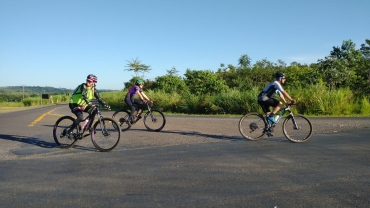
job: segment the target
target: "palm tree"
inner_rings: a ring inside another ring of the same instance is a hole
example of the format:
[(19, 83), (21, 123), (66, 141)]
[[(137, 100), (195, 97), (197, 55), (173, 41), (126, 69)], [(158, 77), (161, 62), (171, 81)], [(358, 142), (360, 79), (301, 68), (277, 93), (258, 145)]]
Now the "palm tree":
[(144, 78), (144, 73), (150, 71), (151, 69), (149, 65), (142, 64), (141, 61), (137, 58), (131, 61), (125, 60), (129, 63), (126, 66), (125, 70), (128, 71), (134, 71), (136, 77), (139, 77), (139, 72), (142, 72)]

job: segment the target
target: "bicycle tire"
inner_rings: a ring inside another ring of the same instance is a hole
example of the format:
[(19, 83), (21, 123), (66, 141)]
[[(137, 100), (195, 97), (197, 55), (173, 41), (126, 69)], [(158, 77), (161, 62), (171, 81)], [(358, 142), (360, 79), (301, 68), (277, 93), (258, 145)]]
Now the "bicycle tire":
[(147, 112), (144, 116), (144, 124), (147, 129), (151, 131), (156, 131), (156, 132), (160, 131), (164, 127), (166, 123), (166, 119), (163, 113), (159, 110), (155, 110), (151, 109), (153, 110)]
[[(53, 135), (55, 143), (60, 147), (64, 149), (66, 149), (72, 147), (78, 141), (74, 138), (75, 139), (70, 139), (64, 134), (66, 133), (65, 130), (70, 127), (71, 127), (73, 123), (75, 120), (73, 117), (69, 116), (64, 116), (60, 118), (56, 121), (56, 122), (53, 129)], [(78, 134), (79, 132), (79, 128), (75, 128), (73, 131), (74, 134)]]
[[(307, 141), (311, 138), (313, 128), (311, 123), (309, 119), (303, 115), (297, 114), (292, 117), (291, 115), (287, 117), (284, 121), (282, 126), (285, 137), (290, 141), (296, 143), (302, 143)], [(295, 121), (298, 126), (297, 128), (294, 123), (294, 122)], [(294, 119), (294, 121), (293, 122), (293, 117)]]
[(265, 134), (265, 129), (267, 129), (267, 124), (265, 118), (260, 114), (256, 112), (253, 112), (243, 115), (239, 121), (238, 126), (239, 131), (244, 138), (248, 140), (255, 141), (256, 141), (262, 138)]
[(99, 151), (104, 152), (112, 151), (118, 144), (120, 140), (121, 131), (119, 127), (119, 125), (114, 119), (110, 118), (101, 118), (100, 122), (99, 120), (93, 125), (92, 132), (90, 132), (91, 136), (91, 139), (93, 144)]
[(128, 120), (129, 116), (130, 113), (126, 110), (118, 110), (120, 111), (116, 111), (113, 115), (112, 118), (117, 121), (117, 122), (119, 125), (121, 129), (121, 131), (125, 131), (131, 128), (131, 124), (130, 126), (126, 121)]

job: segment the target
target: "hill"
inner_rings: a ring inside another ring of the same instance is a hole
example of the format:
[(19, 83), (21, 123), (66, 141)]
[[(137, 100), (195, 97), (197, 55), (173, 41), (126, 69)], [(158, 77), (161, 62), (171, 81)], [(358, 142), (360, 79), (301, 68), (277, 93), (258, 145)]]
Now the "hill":
[(46, 86), (47, 87), (33, 86), (8, 86), (4, 87), (0, 87), (0, 93), (6, 93), (4, 94), (11, 93), (9, 94), (16, 93), (22, 93), (24, 92), (26, 94), (57, 94), (70, 93), (74, 90), (70, 89), (62, 88), (57, 88)]
[[(38, 97), (42, 94), (58, 95), (63, 94), (71, 95), (74, 89), (58, 88), (46, 86), (45, 87), (35, 86), (7, 86), (5, 87), (0, 87), (0, 102), (19, 102), (28, 97)], [(99, 92), (105, 92), (114, 91), (112, 90), (100, 90), (99, 88)]]

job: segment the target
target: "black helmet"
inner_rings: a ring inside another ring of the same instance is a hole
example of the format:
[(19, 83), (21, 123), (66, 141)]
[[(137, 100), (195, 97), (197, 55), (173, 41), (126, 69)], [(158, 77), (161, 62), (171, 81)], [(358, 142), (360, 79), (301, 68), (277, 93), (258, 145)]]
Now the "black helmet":
[(275, 74), (275, 76), (276, 80), (281, 80), (279, 79), (285, 78), (285, 74), (283, 72), (279, 72)]
[(92, 82), (97, 83), (98, 78), (93, 74), (89, 74), (87, 77), (87, 81), (88, 81)]

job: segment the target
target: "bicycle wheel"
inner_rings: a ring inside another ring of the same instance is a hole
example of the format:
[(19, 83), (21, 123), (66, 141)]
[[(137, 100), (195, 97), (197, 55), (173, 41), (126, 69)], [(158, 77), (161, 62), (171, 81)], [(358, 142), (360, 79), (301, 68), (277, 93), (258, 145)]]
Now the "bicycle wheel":
[[(64, 116), (60, 118), (56, 121), (56, 122), (53, 129), (53, 135), (55, 143), (62, 148), (69, 148), (73, 146), (77, 141), (76, 139), (69, 139), (66, 135), (67, 131), (66, 133), (67, 128), (70, 128), (75, 120), (75, 119), (70, 116)], [(72, 131), (74, 135), (75, 134), (79, 133), (79, 129), (77, 128), (76, 128)]]
[(288, 116), (284, 121), (282, 126), (283, 128), (283, 132), (287, 139), (291, 141), (291, 142), (300, 143), (307, 142), (305, 141), (309, 140), (312, 134), (312, 125), (309, 119), (302, 115), (297, 114), (292, 117), (293, 116)]
[(266, 121), (263, 116), (258, 113), (254, 112), (246, 114), (240, 119), (238, 126), (239, 130), (241, 134), (244, 138), (249, 140), (256, 141), (262, 138), (265, 134), (264, 130), (267, 129), (267, 125)]
[(119, 124), (114, 120), (110, 118), (102, 118), (100, 123), (99, 119), (94, 125), (92, 130), (91, 135), (92, 142), (96, 148), (100, 151), (105, 152), (113, 150), (118, 144), (120, 139), (121, 132), (120, 128), (118, 128)]
[(151, 110), (146, 113), (144, 117), (144, 124), (147, 129), (151, 131), (159, 131), (164, 127), (166, 123), (166, 119), (164, 115), (161, 111), (157, 110)]
[(115, 120), (116, 120), (120, 127), (122, 131), (125, 131), (129, 129), (132, 126), (128, 124), (127, 121), (129, 117), (129, 112), (125, 110), (120, 110), (122, 111), (117, 111), (113, 114), (112, 118)]

